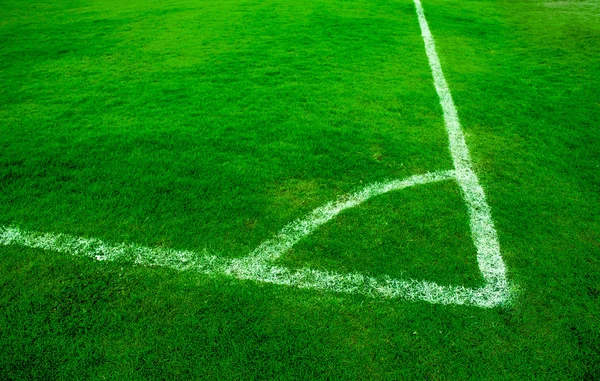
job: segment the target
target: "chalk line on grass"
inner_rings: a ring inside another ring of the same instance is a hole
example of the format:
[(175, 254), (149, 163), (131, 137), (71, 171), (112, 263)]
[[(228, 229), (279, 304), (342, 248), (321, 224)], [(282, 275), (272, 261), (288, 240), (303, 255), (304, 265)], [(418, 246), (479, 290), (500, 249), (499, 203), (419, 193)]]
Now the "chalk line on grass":
[(180, 271), (191, 270), (206, 274), (216, 272), (223, 272), (228, 262), (218, 257), (207, 253), (199, 254), (194, 252), (159, 248), (152, 248), (131, 244), (118, 243), (112, 244), (96, 238), (85, 238), (59, 233), (46, 233), (25, 231), (13, 226), (0, 227), (0, 245), (16, 245), (68, 254), (81, 257), (87, 257), (99, 261), (123, 261), (145, 266), (158, 266), (171, 268)]
[(462, 190), (467, 205), (470, 218), (470, 225), (474, 243), (477, 251), (477, 260), (484, 279), (489, 283), (493, 283), (501, 287), (508, 287), (506, 275), (506, 269), (500, 252), (500, 248), (490, 209), (487, 203), (484, 192), (472, 167), (468, 148), (462, 130), (455, 105), (441, 67), (440, 61), (435, 48), (435, 43), (427, 22), (420, 0), (414, 0), (415, 5), (428, 59), (432, 72), (435, 87), (438, 94), (443, 111), (446, 128), (449, 138), (450, 151), (453, 161), (457, 181)]
[[(101, 261), (126, 261), (145, 266), (161, 266), (180, 271), (190, 271), (302, 288), (392, 298), (403, 298), (441, 304), (463, 304), (489, 308), (502, 305), (508, 302), (511, 296), (504, 263), (501, 256), (498, 240), (484, 192), (472, 167), (469, 152), (451, 94), (443, 74), (435, 46), (420, 0), (414, 0), (420, 26), (435, 85), (443, 111), (446, 128), (449, 138), (450, 151), (455, 169), (412, 176), (405, 179), (371, 184), (359, 191), (342, 197), (314, 210), (304, 217), (287, 225), (272, 238), (264, 242), (245, 258), (229, 259), (209, 254), (158, 248), (150, 248), (132, 244), (111, 244), (95, 238), (84, 238), (63, 234), (43, 233), (24, 231), (12, 226), (0, 228), (0, 245), (16, 245), (71, 254)], [(485, 282), (484, 287), (474, 288), (440, 285), (436, 283), (411, 279), (375, 278), (356, 273), (341, 274), (336, 272), (310, 268), (292, 269), (274, 265), (273, 262), (303, 238), (345, 210), (357, 206), (371, 198), (388, 192), (455, 178), (461, 188), (468, 210), (473, 241), (477, 251), (477, 261)]]

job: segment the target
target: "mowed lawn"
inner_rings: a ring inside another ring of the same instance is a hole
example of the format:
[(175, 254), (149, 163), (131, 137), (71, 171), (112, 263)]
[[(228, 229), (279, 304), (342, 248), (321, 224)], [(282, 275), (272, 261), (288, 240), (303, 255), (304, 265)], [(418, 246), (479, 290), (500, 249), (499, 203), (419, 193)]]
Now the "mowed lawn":
[[(289, 223), (316, 208), (371, 183), (453, 168), (444, 121), (412, 1), (318, 0), (25, 1), (6, 0), (0, 6), (0, 226), (97, 238), (110, 242), (195, 251), (228, 258), (242, 258)], [(516, 291), (510, 304), (489, 309), (308, 290), (122, 262), (100, 262), (67, 254), (9, 245), (0, 247), (0, 380), (282, 379), (513, 379), (599, 379), (600, 367), (600, 7), (596, 1), (422, 1), (477, 172), (491, 208), (509, 278)], [(477, 287), (483, 285), (460, 188), (451, 180), (385, 194), (345, 212), (299, 243), (278, 261), (280, 265)]]

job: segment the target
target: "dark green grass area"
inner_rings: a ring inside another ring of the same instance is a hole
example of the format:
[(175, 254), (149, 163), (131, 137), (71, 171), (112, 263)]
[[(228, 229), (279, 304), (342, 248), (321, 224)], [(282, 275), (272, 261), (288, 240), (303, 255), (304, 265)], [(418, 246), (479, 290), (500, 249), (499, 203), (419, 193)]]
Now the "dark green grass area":
[[(84, 1), (3, 1), (0, 10), (0, 224), (160, 247), (202, 251), (229, 257), (244, 256), (291, 221), (322, 205), (369, 183), (451, 168), (447, 137), (412, 2), (309, 0), (154, 1)], [(106, 379), (390, 379), (599, 379), (600, 365), (600, 234), (600, 9), (596, 1), (427, 1), (423, 4), (478, 173), (492, 209), (510, 279), (520, 290), (511, 306), (491, 310), (316, 292), (167, 270), (101, 262), (13, 246), (0, 248), (0, 380)], [(280, 262), (285, 265), (431, 280), (443, 284), (480, 285), (464, 204), (456, 184), (449, 181), (388, 193), (345, 212), (293, 248)]]

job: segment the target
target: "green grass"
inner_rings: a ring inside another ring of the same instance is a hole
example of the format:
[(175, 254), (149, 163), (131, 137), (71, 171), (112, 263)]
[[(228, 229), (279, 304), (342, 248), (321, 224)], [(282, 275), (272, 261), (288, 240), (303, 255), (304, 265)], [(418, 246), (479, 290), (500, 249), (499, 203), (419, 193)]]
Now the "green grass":
[[(451, 168), (447, 137), (412, 1), (281, 0), (63, 1), (51, 3), (11, 0), (0, 3), (0, 224), (150, 246), (210, 252), (223, 257), (243, 257), (294, 219), (367, 183)], [(489, 309), (340, 295), (119, 263), (106, 263), (14, 246), (0, 246), (0, 379), (513, 379), (600, 379), (600, 136), (600, 8), (595, 1), (429, 1), (423, 4), (479, 176), (488, 197), (510, 279), (520, 290), (511, 306)], [(458, 187), (449, 181), (383, 195), (344, 213), (300, 243), (279, 262), (293, 268), (307, 266), (338, 271), (430, 280), (443, 284), (481, 285), (465, 208)]]

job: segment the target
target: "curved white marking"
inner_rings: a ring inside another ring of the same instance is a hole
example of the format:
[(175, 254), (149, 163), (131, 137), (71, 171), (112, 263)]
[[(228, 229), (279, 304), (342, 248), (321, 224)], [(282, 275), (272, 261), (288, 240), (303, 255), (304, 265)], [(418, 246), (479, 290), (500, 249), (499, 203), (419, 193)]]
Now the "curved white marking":
[(407, 179), (373, 183), (359, 191), (351, 194), (340, 197), (337, 202), (331, 202), (310, 212), (308, 215), (287, 225), (273, 238), (264, 242), (250, 254), (249, 260), (256, 262), (261, 261), (272, 261), (279, 257), (304, 237), (339, 214), (343, 210), (355, 207), (372, 197), (392, 191), (410, 187), (454, 178), (454, 171), (441, 171), (420, 175), (411, 176)]

